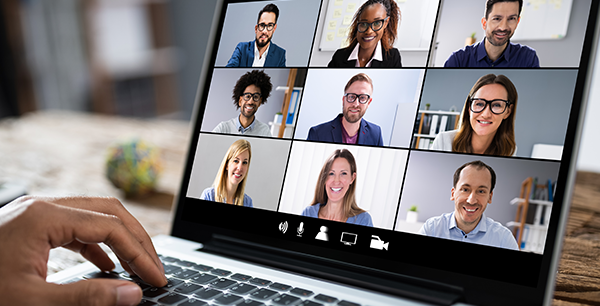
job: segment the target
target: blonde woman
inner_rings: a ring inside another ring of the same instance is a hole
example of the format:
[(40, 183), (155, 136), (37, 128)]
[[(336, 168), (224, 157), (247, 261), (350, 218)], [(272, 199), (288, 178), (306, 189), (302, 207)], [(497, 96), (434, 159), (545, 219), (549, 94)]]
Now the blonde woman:
[(327, 159), (320, 172), (318, 181), (316, 185), (314, 198), (311, 205), (305, 208), (301, 215), (312, 217), (373, 227), (372, 219), (369, 213), (357, 206), (355, 197), (357, 169), (355, 160), (351, 152), (345, 149), (338, 149)]
[(220, 166), (212, 187), (205, 189), (201, 195), (201, 199), (211, 201), (225, 203), (240, 206), (253, 207), (252, 200), (249, 196), (245, 194), (245, 186), (251, 158), (251, 146), (248, 141), (241, 139), (234, 142), (229, 148)]

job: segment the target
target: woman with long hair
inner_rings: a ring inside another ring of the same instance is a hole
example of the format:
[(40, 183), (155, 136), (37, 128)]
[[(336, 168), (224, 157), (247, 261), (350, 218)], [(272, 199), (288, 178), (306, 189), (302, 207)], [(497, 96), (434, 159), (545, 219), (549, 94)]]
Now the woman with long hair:
[(201, 199), (205, 200), (231, 204), (239, 206), (253, 207), (252, 200), (249, 196), (245, 194), (245, 186), (251, 159), (251, 145), (247, 140), (241, 139), (234, 142), (229, 148), (222, 161), (212, 187), (205, 189), (201, 195)]
[(344, 67), (402, 67), (400, 52), (394, 47), (394, 43), (397, 36), (397, 30), (401, 15), (399, 8), (395, 0), (368, 0), (358, 9), (353, 18), (348, 37), (349, 46), (336, 51), (327, 67), (339, 68)]
[(481, 77), (472, 88), (465, 102), (459, 121), (459, 126), (457, 130), (439, 133), (433, 143), (431, 149), (446, 151), (504, 156), (515, 156), (517, 148), (514, 135), (514, 126), (518, 96), (515, 86), (505, 75), (488, 74)]
[(372, 220), (370, 214), (357, 205), (355, 197), (357, 169), (355, 160), (351, 152), (345, 149), (337, 149), (333, 153), (327, 160), (320, 171), (318, 181), (316, 185), (314, 198), (310, 206), (306, 207), (302, 213), (303, 216), (308, 216), (317, 218), (362, 225), (367, 226), (373, 226)]

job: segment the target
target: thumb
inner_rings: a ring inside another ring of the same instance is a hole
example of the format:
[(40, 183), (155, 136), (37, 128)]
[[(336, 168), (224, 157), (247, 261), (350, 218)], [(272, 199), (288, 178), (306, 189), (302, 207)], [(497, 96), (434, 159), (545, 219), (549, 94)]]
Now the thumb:
[(91, 280), (85, 280), (74, 283), (63, 285), (55, 285), (55, 288), (50, 288), (49, 296), (51, 297), (51, 305), (55, 305), (76, 306), (80, 305), (101, 306), (121, 306), (138, 305), (142, 297), (142, 291), (140, 287), (134, 283), (127, 281), (100, 279), (95, 279)]

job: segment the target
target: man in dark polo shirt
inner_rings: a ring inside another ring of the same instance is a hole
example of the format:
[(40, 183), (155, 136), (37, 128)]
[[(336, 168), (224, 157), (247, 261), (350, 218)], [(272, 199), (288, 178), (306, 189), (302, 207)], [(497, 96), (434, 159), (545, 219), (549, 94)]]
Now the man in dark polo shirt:
[(510, 67), (535, 68), (539, 67), (539, 60), (534, 49), (524, 45), (510, 42), (510, 39), (513, 35), (520, 20), (520, 15), (523, 4), (523, 0), (486, 0), (485, 16), (481, 20), (482, 26), (485, 31), (485, 37), (482, 41), (454, 52), (445, 62), (444, 67)]

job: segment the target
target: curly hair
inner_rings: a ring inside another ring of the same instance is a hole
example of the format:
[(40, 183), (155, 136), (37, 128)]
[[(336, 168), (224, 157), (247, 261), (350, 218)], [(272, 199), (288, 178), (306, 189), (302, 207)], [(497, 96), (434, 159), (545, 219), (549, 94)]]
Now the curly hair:
[(348, 38), (350, 42), (350, 47), (354, 48), (358, 42), (357, 38), (358, 28), (358, 22), (362, 14), (366, 8), (377, 3), (383, 5), (389, 18), (388, 24), (384, 31), (381, 41), (384, 51), (387, 52), (393, 48), (395, 40), (397, 36), (397, 31), (398, 25), (401, 20), (401, 12), (395, 0), (368, 0), (358, 9), (353, 18)]
[(267, 102), (267, 99), (270, 95), (273, 86), (271, 82), (271, 78), (263, 71), (257, 70), (253, 70), (246, 73), (239, 78), (233, 90), (233, 94), (232, 96), (233, 102), (237, 109), (240, 109), (239, 102), (239, 98), (243, 95), (246, 88), (251, 85), (254, 85), (260, 88), (262, 100), (261, 105)]

